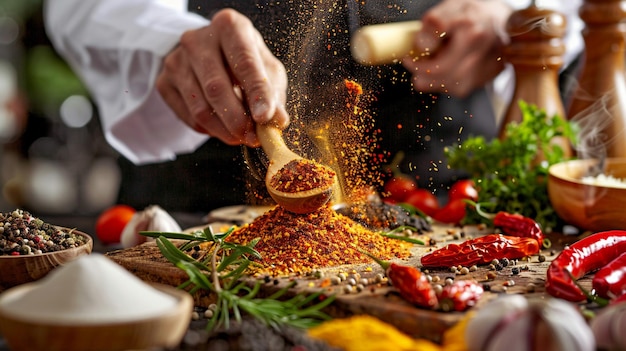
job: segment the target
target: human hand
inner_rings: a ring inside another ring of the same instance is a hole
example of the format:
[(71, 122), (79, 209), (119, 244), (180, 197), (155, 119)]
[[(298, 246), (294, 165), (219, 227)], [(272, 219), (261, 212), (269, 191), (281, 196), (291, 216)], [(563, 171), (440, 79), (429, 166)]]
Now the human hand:
[(513, 10), (499, 0), (445, 0), (428, 11), (422, 18), (422, 29), (415, 38), (415, 45), (423, 53), (416, 57), (403, 59), (402, 64), (412, 75), (413, 86), (416, 90), (426, 92), (441, 92), (460, 97), (465, 97), (497, 76), (505, 66), (502, 60), (502, 50), (508, 39), (505, 30), (506, 21)]
[(180, 119), (196, 131), (218, 138), (230, 145), (245, 145), (255, 147), (259, 145), (255, 129), (255, 123), (273, 123), (282, 128), (286, 127), (289, 121), (289, 117), (285, 109), (287, 78), (284, 66), (270, 51), (265, 44), (260, 34), (246, 17), (230, 8), (216, 13), (209, 25), (196, 30), (187, 31), (182, 35), (179, 45), (165, 58), (163, 68), (157, 79), (156, 86), (160, 94)]

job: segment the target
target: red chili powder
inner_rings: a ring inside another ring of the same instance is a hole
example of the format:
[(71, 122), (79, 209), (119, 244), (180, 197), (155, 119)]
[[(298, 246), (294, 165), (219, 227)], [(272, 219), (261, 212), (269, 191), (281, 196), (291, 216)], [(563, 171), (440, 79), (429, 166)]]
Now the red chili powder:
[(360, 248), (382, 259), (401, 258), (409, 258), (411, 245), (405, 242), (387, 238), (366, 228), (347, 217), (339, 214), (327, 206), (309, 214), (294, 214), (278, 206), (255, 219), (252, 223), (239, 227), (229, 236), (229, 240), (241, 244), (246, 244), (257, 237), (261, 239), (254, 248), (261, 254), (260, 266), (254, 273), (278, 276), (306, 274), (316, 269), (345, 265), (373, 262), (370, 258), (360, 252)]
[(356, 82), (351, 80), (345, 79), (344, 81), (345, 85), (349, 92), (350, 93), (355, 95), (359, 95), (363, 94), (363, 90), (361, 85), (360, 84)]
[(319, 188), (324, 189), (329, 188), (334, 182), (335, 172), (329, 168), (316, 162), (304, 158), (299, 160), (293, 160), (289, 162), (278, 171), (270, 180), (270, 185), (277, 190), (284, 192), (291, 193), (300, 192)]

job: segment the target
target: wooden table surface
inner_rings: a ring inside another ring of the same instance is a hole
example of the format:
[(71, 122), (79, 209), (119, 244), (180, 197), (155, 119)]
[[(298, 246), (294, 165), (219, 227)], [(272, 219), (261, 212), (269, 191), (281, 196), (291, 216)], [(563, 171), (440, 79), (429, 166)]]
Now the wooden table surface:
[[(336, 267), (321, 267), (317, 275), (275, 278), (264, 281), (262, 285), (262, 291), (269, 294), (285, 286), (295, 280), (298, 284), (291, 290), (293, 294), (320, 291), (335, 295), (337, 300), (326, 310), (333, 317), (342, 317), (363, 313), (372, 315), (395, 326), (406, 333), (415, 337), (425, 338), (438, 342), (445, 331), (463, 317), (463, 313), (431, 311), (410, 305), (399, 296), (387, 283), (366, 285), (362, 291), (358, 292), (353, 288), (347, 293), (347, 280), (337, 285), (328, 284), (328, 278), (343, 272), (348, 275), (354, 274), (372, 281), (382, 270), (376, 263)], [(544, 287), (546, 270), (552, 260), (566, 243), (574, 241), (575, 237), (558, 234), (550, 234), (553, 248), (540, 252), (546, 258), (540, 262), (538, 254), (527, 260), (512, 261), (509, 265), (498, 271), (493, 271), (487, 266), (478, 266), (476, 270), (463, 275), (456, 274), (447, 269), (428, 270), (430, 275), (443, 281), (447, 277), (458, 279), (473, 279), (489, 288), (484, 294), (477, 308), (500, 294), (523, 294), (529, 297), (542, 297), (546, 295)], [(148, 243), (134, 248), (109, 252), (108, 256), (146, 281), (177, 285), (187, 280), (186, 274), (165, 260), (154, 243)], [(437, 242), (436, 246), (427, 246), (415, 245), (412, 250), (412, 257), (402, 263), (418, 266), (420, 257), (434, 249), (453, 242), (461, 242), (472, 236), (483, 234), (488, 230), (479, 230), (475, 227), (457, 228), (449, 226), (435, 225), (432, 231), (420, 237), (426, 242), (433, 237)], [(212, 300), (211, 295), (197, 294), (195, 298), (197, 306), (207, 306)], [(250, 284), (262, 278), (250, 278)]]

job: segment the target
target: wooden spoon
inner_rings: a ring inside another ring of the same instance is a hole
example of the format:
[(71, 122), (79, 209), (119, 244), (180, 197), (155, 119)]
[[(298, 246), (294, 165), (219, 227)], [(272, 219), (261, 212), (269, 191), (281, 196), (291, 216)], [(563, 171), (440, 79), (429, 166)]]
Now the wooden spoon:
[(303, 160), (303, 158), (288, 148), (283, 139), (281, 130), (269, 124), (258, 124), (256, 130), (262, 147), (270, 160), (265, 180), (268, 191), (271, 197), (282, 207), (291, 212), (303, 214), (312, 212), (322, 207), (330, 200), (332, 193), (332, 185), (326, 187), (314, 188), (309, 190), (296, 192), (286, 192), (280, 191), (271, 185), (271, 179), (275, 175), (286, 165), (293, 160)]

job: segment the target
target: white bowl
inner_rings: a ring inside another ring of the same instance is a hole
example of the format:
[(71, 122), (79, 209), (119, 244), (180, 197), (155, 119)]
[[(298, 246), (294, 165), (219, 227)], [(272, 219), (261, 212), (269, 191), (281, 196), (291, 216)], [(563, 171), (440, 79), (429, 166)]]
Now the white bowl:
[(0, 297), (0, 331), (11, 351), (31, 351), (40, 350), (55, 351), (142, 350), (160, 347), (173, 347), (178, 346), (188, 328), (193, 310), (193, 299), (189, 293), (167, 285), (151, 284), (155, 288), (176, 298), (178, 302), (175, 308), (155, 317), (120, 322), (94, 323), (80, 325), (66, 323), (62, 324), (23, 319), (3, 312), (2, 303), (4, 299), (14, 299), (37, 286), (38, 282), (33, 282), (14, 287), (4, 292)]

